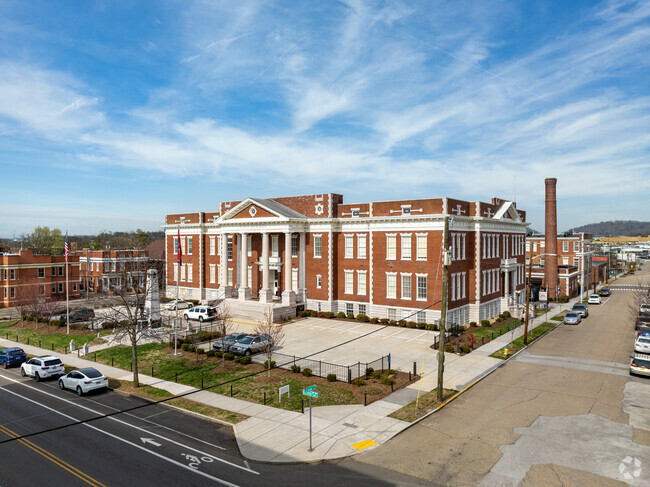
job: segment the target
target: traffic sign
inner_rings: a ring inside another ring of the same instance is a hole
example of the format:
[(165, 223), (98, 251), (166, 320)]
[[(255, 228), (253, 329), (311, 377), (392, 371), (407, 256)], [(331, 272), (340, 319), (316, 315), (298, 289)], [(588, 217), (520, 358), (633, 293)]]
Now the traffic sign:
[(306, 391), (315, 391), (316, 389), (316, 385), (312, 385), (307, 387), (303, 390)]
[(303, 389), (302, 392), (303, 395), (308, 396), (315, 398), (318, 398), (318, 393), (314, 391), (308, 391), (310, 390)]

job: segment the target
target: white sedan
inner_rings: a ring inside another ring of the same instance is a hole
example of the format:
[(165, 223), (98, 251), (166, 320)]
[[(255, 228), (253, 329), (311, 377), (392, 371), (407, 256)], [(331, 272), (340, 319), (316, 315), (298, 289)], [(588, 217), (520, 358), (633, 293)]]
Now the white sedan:
[(191, 307), (192, 305), (191, 303), (184, 301), (179, 301), (178, 303), (178, 307), (176, 307), (176, 302), (175, 300), (166, 304), (164, 307), (166, 310), (187, 309)]
[(80, 396), (92, 390), (100, 389), (104, 389), (108, 387), (108, 379), (98, 370), (94, 368), (85, 368), (83, 369), (75, 370), (61, 377), (58, 382), (60, 389), (70, 389), (75, 391)]
[(589, 296), (588, 300), (588, 304), (601, 304), (601, 297), (597, 294), (593, 294)]

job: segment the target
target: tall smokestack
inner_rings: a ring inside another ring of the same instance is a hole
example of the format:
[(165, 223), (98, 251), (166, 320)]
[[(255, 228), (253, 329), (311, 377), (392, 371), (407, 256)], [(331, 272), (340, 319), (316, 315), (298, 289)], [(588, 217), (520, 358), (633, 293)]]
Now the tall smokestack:
[(546, 178), (545, 183), (546, 192), (545, 207), (545, 250), (544, 253), (556, 255), (545, 255), (545, 280), (549, 298), (557, 299), (558, 273), (557, 240), (557, 221), (556, 198), (556, 188), (557, 178)]

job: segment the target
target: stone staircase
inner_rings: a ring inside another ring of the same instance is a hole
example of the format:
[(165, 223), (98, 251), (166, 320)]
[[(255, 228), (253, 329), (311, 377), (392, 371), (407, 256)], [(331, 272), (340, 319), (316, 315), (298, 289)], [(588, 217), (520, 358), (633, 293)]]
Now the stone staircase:
[(286, 317), (292, 317), (296, 315), (296, 305), (292, 306), (283, 306), (281, 302), (269, 303), (261, 303), (258, 301), (241, 301), (235, 298), (226, 298), (219, 303), (219, 306), (225, 306), (229, 307), (231, 316), (236, 319), (241, 319), (254, 322), (265, 321), (267, 312), (273, 312), (273, 321), (277, 322)]

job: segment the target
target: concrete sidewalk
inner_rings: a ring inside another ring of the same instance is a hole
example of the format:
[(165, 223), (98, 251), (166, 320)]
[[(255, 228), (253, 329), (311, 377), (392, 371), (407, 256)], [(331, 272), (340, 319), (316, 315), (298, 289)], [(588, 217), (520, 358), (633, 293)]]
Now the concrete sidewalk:
[[(437, 384), (437, 369), (424, 375), (420, 381), (411, 385), (367, 406), (357, 405), (312, 407), (312, 451), (309, 451), (309, 410), (302, 413), (282, 410), (229, 397), (141, 374), (139, 376), (141, 383), (166, 390), (175, 395), (190, 392), (194, 392), (188, 397), (194, 401), (250, 416), (246, 420), (234, 425), (234, 430), (241, 453), (248, 459), (275, 463), (308, 462), (337, 459), (353, 455), (367, 448), (382, 444), (413, 424), (388, 417), (388, 415), (415, 400), (418, 396), (434, 389)], [(445, 387), (460, 390), (489, 373), (505, 362), (488, 356), (523, 334), (524, 327), (520, 326), (512, 332), (507, 333), (463, 356), (445, 352)], [(65, 364), (76, 368), (95, 367), (105, 375), (120, 380), (132, 380), (132, 372), (93, 362), (74, 353), (61, 357)], [(0, 338), (1, 346), (19, 346), (31, 355), (48, 355), (50, 351)], [(553, 315), (572, 306), (574, 300), (553, 310)], [(531, 320), (531, 329), (544, 321), (544, 315)], [(99, 346), (90, 349), (98, 350)]]

